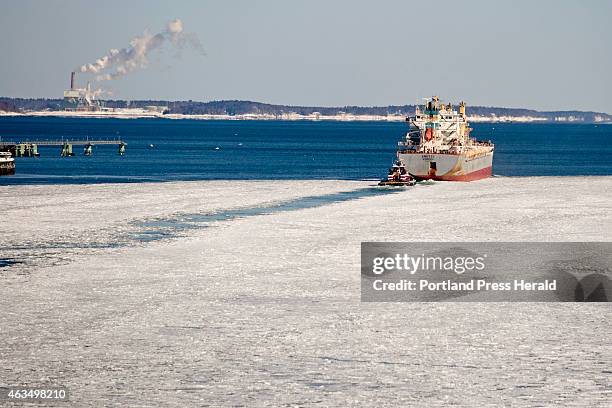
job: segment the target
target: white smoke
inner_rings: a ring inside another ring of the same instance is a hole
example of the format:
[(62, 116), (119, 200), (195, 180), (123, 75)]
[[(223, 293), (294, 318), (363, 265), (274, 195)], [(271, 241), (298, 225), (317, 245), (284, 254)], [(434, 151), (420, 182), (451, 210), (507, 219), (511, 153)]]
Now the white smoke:
[(101, 96), (112, 96), (113, 94), (113, 92), (109, 90), (101, 89), (103, 88), (99, 88), (91, 92), (91, 95), (93, 99), (100, 99)]
[(112, 49), (104, 56), (91, 63), (83, 65), (76, 70), (80, 72), (97, 74), (96, 80), (111, 80), (125, 75), (135, 70), (145, 68), (148, 64), (148, 60), (147, 55), (153, 50), (157, 49), (167, 42), (180, 49), (189, 46), (203, 55), (203, 49), (198, 39), (193, 33), (183, 33), (183, 22), (179, 19), (175, 19), (167, 23), (165, 30), (157, 34), (153, 35), (146, 30), (142, 36), (138, 36), (132, 39), (128, 47), (120, 49)]

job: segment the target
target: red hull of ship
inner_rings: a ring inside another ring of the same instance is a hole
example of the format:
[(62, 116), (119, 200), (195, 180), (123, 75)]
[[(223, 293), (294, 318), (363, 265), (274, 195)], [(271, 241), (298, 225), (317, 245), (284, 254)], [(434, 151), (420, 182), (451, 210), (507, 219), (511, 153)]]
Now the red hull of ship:
[(467, 182), (481, 179), (490, 177), (492, 174), (492, 166), (484, 168), (467, 174), (446, 176), (423, 176), (413, 175), (418, 180), (427, 180), (450, 181), (462, 181)]

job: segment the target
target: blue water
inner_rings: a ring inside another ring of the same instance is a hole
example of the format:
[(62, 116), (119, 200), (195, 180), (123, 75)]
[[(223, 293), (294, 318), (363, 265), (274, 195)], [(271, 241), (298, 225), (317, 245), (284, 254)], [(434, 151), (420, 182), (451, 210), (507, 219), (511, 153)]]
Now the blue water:
[[(121, 138), (128, 143), (125, 156), (118, 156), (116, 146), (96, 146), (92, 157), (84, 156), (80, 147), (75, 147), (76, 157), (60, 158), (60, 147), (39, 147), (40, 158), (17, 158), (17, 175), (0, 177), (0, 184), (45, 184), (227, 179), (373, 179), (383, 177), (394, 155), (397, 142), (406, 131), (405, 123), (366, 122), (207, 121), (152, 119), (90, 119), (11, 117), (0, 117), (0, 139), (5, 140), (45, 139)], [(509, 176), (580, 175), (612, 175), (612, 126), (585, 124), (472, 124), (474, 137), (485, 140), (490, 139), (496, 144), (493, 172), (497, 175)]]

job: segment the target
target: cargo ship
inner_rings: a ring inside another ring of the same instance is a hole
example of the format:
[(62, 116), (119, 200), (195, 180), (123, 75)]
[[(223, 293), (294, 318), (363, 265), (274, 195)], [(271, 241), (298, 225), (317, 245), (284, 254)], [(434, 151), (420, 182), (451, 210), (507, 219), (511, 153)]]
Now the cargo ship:
[(466, 106), (464, 102), (460, 102), (458, 111), (450, 104), (442, 104), (435, 95), (426, 102), (423, 107), (417, 106), (415, 110), (415, 115), (406, 119), (409, 124), (409, 129), (404, 139), (398, 143), (397, 157), (404, 163), (409, 174), (418, 180), (467, 181), (477, 180), (491, 176), (494, 150), (494, 145), (489, 141), (479, 141), (471, 137), (466, 115)]
[(0, 175), (10, 175), (15, 174), (15, 163), (13, 158), (10, 152), (0, 151)]

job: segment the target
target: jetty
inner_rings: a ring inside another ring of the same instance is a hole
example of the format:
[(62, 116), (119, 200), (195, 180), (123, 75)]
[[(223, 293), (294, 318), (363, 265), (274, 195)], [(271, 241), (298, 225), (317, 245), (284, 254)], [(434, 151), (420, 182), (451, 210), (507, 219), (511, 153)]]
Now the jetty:
[(60, 139), (56, 140), (32, 140), (10, 141), (0, 141), (0, 151), (7, 151), (11, 153), (13, 157), (39, 157), (38, 146), (57, 146), (61, 148), (60, 153), (60, 157), (65, 157), (74, 156), (73, 146), (83, 146), (84, 155), (89, 156), (93, 154), (93, 147), (97, 145), (113, 145), (118, 146), (118, 155), (124, 155), (127, 143), (120, 139)]

